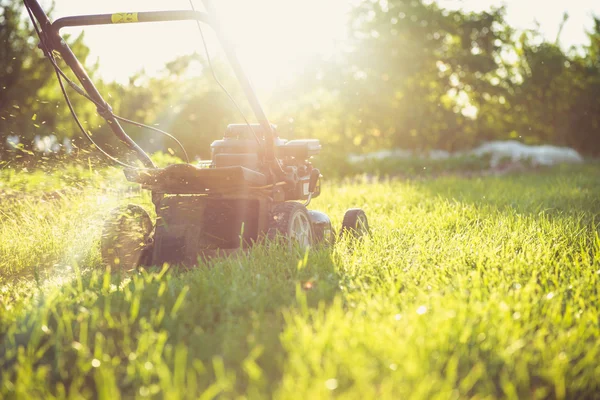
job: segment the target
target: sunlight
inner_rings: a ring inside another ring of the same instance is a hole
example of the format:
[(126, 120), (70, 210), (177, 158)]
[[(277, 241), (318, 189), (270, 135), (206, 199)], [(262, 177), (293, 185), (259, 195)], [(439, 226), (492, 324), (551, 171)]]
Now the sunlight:
[[(291, 0), (262, 0), (258, 2), (242, 2), (230, 0), (219, 4), (223, 7), (220, 16), (226, 29), (237, 46), (239, 55), (250, 76), (258, 87), (262, 88), (275, 85), (278, 80), (289, 78), (301, 70), (302, 66), (319, 56), (327, 57), (333, 53), (337, 43), (343, 39), (345, 34), (346, 13), (350, 3), (346, 0), (308, 0), (300, 2)], [(226, 12), (230, 8), (225, 4), (236, 5), (236, 12)]]
[[(236, 47), (238, 54), (252, 81), (259, 91), (268, 91), (280, 82), (291, 78), (300, 71), (304, 65), (317, 57), (330, 55), (345, 34), (346, 14), (351, 3), (347, 0), (308, 0), (301, 2), (290, 0), (262, 0), (250, 2), (235, 0), (215, 1), (224, 30)], [(130, 75), (143, 69), (150, 74), (156, 74), (163, 68), (165, 63), (180, 55), (204, 51), (194, 22), (181, 22), (92, 27), (81, 29), (72, 28), (67, 31), (75, 35), (85, 30), (86, 42), (90, 45), (92, 59), (99, 59), (99, 73), (104, 78), (127, 82)], [(55, 18), (68, 15), (99, 13), (109, 13), (121, 11), (149, 11), (167, 9), (190, 9), (188, 0), (171, 1), (166, 8), (164, 2), (156, 0), (132, 0), (127, 2), (125, 10), (122, 1), (108, 0), (101, 3), (92, 3), (69, 0), (57, 0)], [(220, 49), (210, 29), (206, 29), (209, 49), (213, 55), (219, 54)], [(196, 9), (203, 9), (200, 1), (195, 1)]]
[[(293, 78), (314, 58), (331, 56), (345, 36), (348, 12), (353, 4), (353, 0), (257, 0), (252, 2), (240, 0), (221, 0), (215, 1), (223, 26), (236, 47), (241, 60), (256, 89), (267, 94), (280, 84)], [(130, 76), (141, 70), (153, 75), (159, 73), (167, 62), (178, 56), (203, 51), (195, 24), (191, 22), (128, 25), (105, 27), (90, 27), (65, 30), (75, 35), (85, 31), (85, 41), (91, 49), (91, 61), (99, 61), (98, 73), (105, 79), (127, 83)], [(563, 11), (569, 11), (570, 18), (562, 33), (561, 42), (565, 47), (585, 42), (585, 32), (582, 27), (590, 28), (589, 13), (596, 8), (593, 0), (577, 0), (578, 8), (555, 4), (551, 7), (542, 6), (543, 0), (530, 0), (525, 2), (488, 0), (438, 0), (441, 6), (453, 9), (480, 10), (503, 4), (507, 5), (507, 20), (522, 29), (532, 27), (537, 20), (545, 37), (554, 40)], [(88, 2), (72, 0), (56, 0), (54, 18), (70, 15), (191, 8), (188, 0), (174, 0), (167, 2), (156, 0), (106, 0), (102, 2)], [(210, 52), (217, 55), (220, 49), (213, 36), (208, 34)], [(196, 8), (203, 9), (201, 0), (193, 0)]]

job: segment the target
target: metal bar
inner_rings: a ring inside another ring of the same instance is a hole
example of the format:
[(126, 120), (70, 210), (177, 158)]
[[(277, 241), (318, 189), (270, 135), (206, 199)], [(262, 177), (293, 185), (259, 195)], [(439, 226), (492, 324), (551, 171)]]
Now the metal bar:
[[(60, 36), (57, 30), (53, 28), (52, 24), (37, 0), (24, 0), (41, 26), (42, 31), (50, 41), (49, 45), (55, 50), (59, 52), (65, 62), (73, 72), (90, 97), (95, 101), (109, 109), (110, 107), (103, 98), (78, 60), (66, 42)], [(117, 120), (110, 116), (103, 116), (107, 121), (110, 128), (116, 136), (132, 150), (133, 150), (146, 168), (155, 168), (154, 164), (150, 158), (125, 132)]]
[(105, 25), (129, 23), (161, 22), (170, 21), (196, 20), (201, 22), (210, 23), (208, 15), (201, 12), (185, 10), (175, 11), (136, 12), (123, 13), (103, 14), (93, 15), (71, 16), (58, 19), (52, 23), (52, 27), (58, 32), (65, 27), (89, 26), (94, 25)]
[(212, 26), (216, 33), (237, 78), (258, 121), (265, 133), (265, 159), (270, 162), (275, 162), (275, 156), (274, 141), (275, 133), (263, 109), (253, 88), (240, 63), (233, 47), (216, 21), (218, 21), (216, 10), (213, 5), (211, 0), (202, 0), (210, 16), (212, 22)]

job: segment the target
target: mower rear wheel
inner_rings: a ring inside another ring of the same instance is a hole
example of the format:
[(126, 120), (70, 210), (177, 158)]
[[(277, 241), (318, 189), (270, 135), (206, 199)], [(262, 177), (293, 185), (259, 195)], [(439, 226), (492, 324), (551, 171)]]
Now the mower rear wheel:
[(362, 209), (356, 208), (354, 209), (350, 209), (346, 211), (342, 224), (342, 228), (340, 234), (342, 236), (348, 234), (355, 238), (360, 238), (369, 235), (370, 231), (367, 217), (365, 212)]
[(102, 259), (105, 265), (110, 266), (113, 271), (118, 270), (128, 271), (137, 268), (141, 263), (151, 240), (153, 225), (148, 213), (140, 206), (130, 204), (125, 206), (119, 207), (113, 210), (105, 221), (101, 239), (101, 251)]
[(276, 205), (271, 212), (271, 218), (267, 235), (270, 240), (284, 239), (289, 248), (297, 247), (304, 250), (312, 245), (314, 240), (314, 235), (308, 211), (304, 205), (296, 202), (285, 202)]

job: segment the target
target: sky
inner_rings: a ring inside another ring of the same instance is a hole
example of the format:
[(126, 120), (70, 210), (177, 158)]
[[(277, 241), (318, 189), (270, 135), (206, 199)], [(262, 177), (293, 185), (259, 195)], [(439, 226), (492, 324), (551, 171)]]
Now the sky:
[[(218, 7), (219, 17), (236, 46), (243, 65), (257, 88), (267, 90), (293, 75), (305, 63), (316, 56), (330, 54), (345, 36), (347, 15), (353, 0), (212, 0)], [(193, 22), (172, 23), (136, 24), (85, 28), (85, 41), (91, 49), (92, 60), (98, 60), (100, 65), (98, 73), (105, 79), (127, 82), (128, 77), (143, 68), (149, 73), (154, 74), (161, 70), (165, 63), (180, 55), (202, 50), (199, 34)], [(513, 26), (520, 29), (532, 28), (538, 22), (542, 32), (548, 40), (554, 41), (564, 12), (568, 12), (570, 18), (564, 27), (561, 37), (561, 45), (565, 48), (586, 43), (585, 30), (592, 27), (592, 14), (600, 15), (600, 0), (438, 0), (439, 5), (447, 8), (479, 11), (504, 4), (507, 8), (507, 20)], [(189, 0), (104, 0), (100, 1), (66, 0), (55, 0), (54, 18), (70, 15), (175, 9), (190, 9)], [(211, 53), (218, 52), (218, 46), (210, 34), (208, 41)], [(79, 34), (83, 29), (70, 27), (65, 33)], [(202, 9), (201, 0), (194, 0), (195, 7)]]

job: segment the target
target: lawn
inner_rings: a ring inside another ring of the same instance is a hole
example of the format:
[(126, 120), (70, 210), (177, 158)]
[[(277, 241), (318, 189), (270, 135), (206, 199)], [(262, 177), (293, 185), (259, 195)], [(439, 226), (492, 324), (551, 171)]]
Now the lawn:
[(163, 266), (128, 274), (105, 271), (100, 262), (99, 239), (103, 217), (118, 203), (149, 204), (149, 196), (130, 187), (116, 170), (95, 172), (82, 167), (51, 174), (0, 171), (0, 398), (226, 398), (388, 398), (594, 398), (600, 391), (600, 164), (537, 170), (518, 175), (462, 178), (458, 176), (426, 177), (410, 180), (391, 179), (324, 182), (324, 192), (310, 207), (328, 212), (338, 227), (346, 208), (360, 206), (368, 213), (373, 235), (362, 242), (339, 241), (332, 252), (317, 249), (306, 255), (257, 247), (246, 255), (214, 261), (187, 272)]

